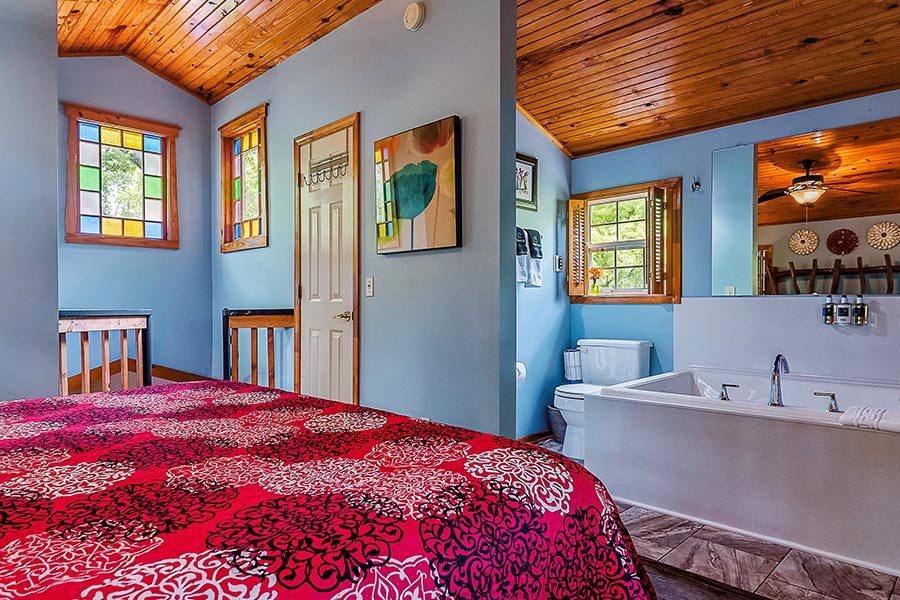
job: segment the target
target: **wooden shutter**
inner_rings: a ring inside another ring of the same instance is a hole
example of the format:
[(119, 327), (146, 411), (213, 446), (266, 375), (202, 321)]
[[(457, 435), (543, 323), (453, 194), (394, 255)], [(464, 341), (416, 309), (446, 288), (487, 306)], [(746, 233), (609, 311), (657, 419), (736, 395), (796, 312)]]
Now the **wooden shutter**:
[(650, 187), (648, 193), (648, 247), (649, 255), (648, 268), (649, 294), (658, 295), (666, 294), (667, 253), (666, 232), (667, 234), (666, 220), (667, 206), (666, 189), (659, 187)]
[(570, 199), (568, 203), (568, 217), (567, 224), (568, 238), (567, 261), (568, 292), (570, 296), (585, 296), (586, 270), (585, 232), (586, 228), (586, 200)]

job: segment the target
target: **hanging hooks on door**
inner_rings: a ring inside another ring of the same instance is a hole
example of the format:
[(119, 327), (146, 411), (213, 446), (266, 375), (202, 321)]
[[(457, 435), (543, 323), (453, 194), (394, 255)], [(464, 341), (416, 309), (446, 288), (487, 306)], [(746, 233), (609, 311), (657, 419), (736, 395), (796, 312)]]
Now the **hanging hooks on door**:
[(310, 161), (309, 168), (310, 175), (303, 174), (303, 181), (306, 186), (312, 186), (326, 181), (339, 180), (346, 176), (349, 164), (349, 153), (345, 151), (317, 161)]

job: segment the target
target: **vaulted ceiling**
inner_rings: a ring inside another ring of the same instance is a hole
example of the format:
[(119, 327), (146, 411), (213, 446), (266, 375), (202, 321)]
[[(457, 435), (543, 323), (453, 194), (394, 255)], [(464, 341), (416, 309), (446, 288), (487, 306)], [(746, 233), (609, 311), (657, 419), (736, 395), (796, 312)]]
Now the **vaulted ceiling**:
[[(521, 108), (571, 156), (584, 156), (871, 93), (900, 88), (900, 8), (894, 0), (518, 0), (517, 96)], [(58, 0), (58, 33), (60, 55), (124, 55), (212, 104), (379, 2), (375, 0)]]
[(125, 55), (152, 71), (210, 103), (217, 101), (374, 5), (381, 0), (58, 0), (58, 35), (60, 55)]
[(518, 56), (517, 98), (521, 106), (573, 156), (583, 156), (900, 87), (900, 4), (895, 0), (518, 0)]

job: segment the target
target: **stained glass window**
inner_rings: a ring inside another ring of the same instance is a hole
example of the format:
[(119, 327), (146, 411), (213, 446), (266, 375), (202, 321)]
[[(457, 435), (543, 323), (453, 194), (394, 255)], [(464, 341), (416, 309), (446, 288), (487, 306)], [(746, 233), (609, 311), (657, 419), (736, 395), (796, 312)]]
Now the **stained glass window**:
[(81, 107), (66, 105), (65, 109), (70, 121), (70, 135), (77, 138), (68, 145), (76, 154), (69, 160), (69, 165), (77, 165), (77, 170), (70, 169), (67, 200), (66, 239), (73, 242), (136, 245), (177, 248), (176, 196), (174, 187), (170, 189), (169, 180), (174, 178), (174, 164), (169, 164), (169, 157), (173, 155), (178, 128), (120, 116), (115, 117), (116, 123), (104, 122), (110, 115)]
[(223, 152), (222, 162), (223, 194), (222, 252), (237, 250), (267, 245), (265, 166), (265, 122), (266, 106), (262, 105), (220, 128)]

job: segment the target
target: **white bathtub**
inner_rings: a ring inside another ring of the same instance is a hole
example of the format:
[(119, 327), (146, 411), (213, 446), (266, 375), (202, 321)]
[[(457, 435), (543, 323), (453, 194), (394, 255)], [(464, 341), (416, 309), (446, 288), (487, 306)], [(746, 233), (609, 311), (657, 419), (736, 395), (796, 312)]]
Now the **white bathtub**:
[[(835, 393), (841, 411), (855, 404), (884, 408), (900, 408), (900, 382), (856, 382), (827, 377), (787, 374), (782, 377), (783, 407), (767, 407), (769, 379), (767, 373), (693, 367), (687, 370), (603, 388), (599, 394), (585, 399), (586, 438), (585, 465), (601, 477), (615, 497), (628, 501), (893, 573), (900, 574), (900, 435), (840, 426), (838, 413), (827, 412), (828, 398), (813, 396), (813, 392)], [(742, 387), (729, 390), (730, 402), (718, 400), (721, 383), (735, 383)]]

